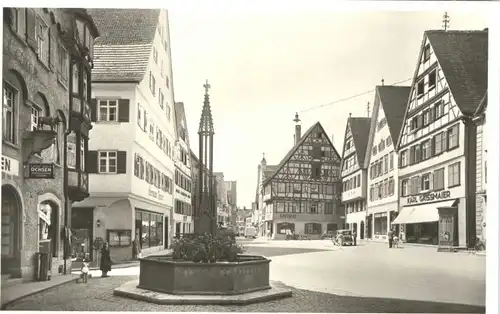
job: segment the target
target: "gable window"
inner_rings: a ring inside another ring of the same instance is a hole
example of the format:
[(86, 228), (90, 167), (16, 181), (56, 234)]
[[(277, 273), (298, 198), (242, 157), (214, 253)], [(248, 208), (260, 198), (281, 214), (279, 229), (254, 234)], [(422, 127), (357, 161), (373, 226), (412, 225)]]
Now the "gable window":
[(171, 109), (168, 103), (168, 101), (165, 106), (166, 118), (167, 116), (168, 121), (172, 120), (171, 119)]
[(149, 81), (149, 87), (153, 95), (157, 94), (156, 93), (156, 82), (154, 77), (152, 73), (153, 72), (150, 72)]
[(454, 126), (447, 130), (448, 146), (448, 150), (450, 150), (459, 146), (458, 139), (458, 134), (459, 126), (458, 124)]
[(161, 90), (161, 87), (159, 90), (159, 99), (158, 97), (159, 104), (162, 110), (163, 108), (164, 110), (164, 96)]
[(117, 152), (115, 151), (100, 151), (99, 154), (99, 173), (116, 173), (117, 171)]
[(117, 100), (99, 100), (99, 121), (117, 122), (118, 120), (118, 111)]
[(444, 168), (440, 168), (440, 169), (435, 170), (433, 174), (433, 188), (435, 191), (444, 189)]
[(386, 139), (386, 147), (388, 147), (392, 144), (392, 140), (390, 136), (389, 135)]
[(156, 64), (158, 63), (158, 52), (156, 48), (154, 46), (153, 49), (153, 59)]
[(423, 96), (424, 94), (424, 81), (423, 79), (417, 83), (417, 98), (419, 98)]
[(377, 153), (377, 146), (373, 146), (372, 153), (374, 155), (378, 154)]
[(442, 100), (440, 100), (435, 104), (433, 108), (434, 112), (434, 119), (436, 120), (443, 116), (444, 114), (444, 104)]
[(30, 131), (34, 131), (37, 130), (38, 126), (39, 119), (41, 115), (41, 109), (38, 107), (34, 105), (33, 105), (31, 109), (31, 114), (30, 116), (31, 120), (30, 127)]
[(461, 185), (460, 184), (460, 161), (449, 166), (448, 167), (448, 188), (449, 188)]
[(421, 190), (426, 191), (431, 189), (431, 186), (430, 173), (425, 173), (427, 174), (422, 175), (421, 180)]
[(428, 43), (424, 48), (423, 57), (423, 61), (425, 62), (429, 60), (430, 58), (430, 46)]
[(432, 155), (431, 146), (430, 140), (425, 140), (427, 141), (422, 142), (421, 147), (421, 159), (424, 160), (430, 159)]
[(406, 196), (408, 195), (408, 182), (409, 180), (407, 179), (405, 179), (401, 181), (401, 196), (405, 197)]
[(58, 62), (58, 77), (61, 82), (67, 85), (69, 73), (69, 61), (68, 52), (62, 44), (59, 44), (58, 53), (59, 57)]
[(382, 139), (378, 146), (378, 150), (381, 151), (385, 149), (385, 141), (383, 140)]
[(9, 142), (14, 143), (15, 139), (15, 110), (17, 110), (16, 102), (17, 98), (16, 91), (4, 82), (3, 87), (3, 112), (2, 116), (3, 134), (3, 139)]
[(418, 129), (418, 117), (416, 116), (411, 119), (410, 126), (410, 131), (412, 131)]
[(428, 82), (429, 89), (431, 89), (435, 87), (436, 85), (436, 70), (433, 70), (433, 71), (429, 73), (428, 78), (429, 81)]

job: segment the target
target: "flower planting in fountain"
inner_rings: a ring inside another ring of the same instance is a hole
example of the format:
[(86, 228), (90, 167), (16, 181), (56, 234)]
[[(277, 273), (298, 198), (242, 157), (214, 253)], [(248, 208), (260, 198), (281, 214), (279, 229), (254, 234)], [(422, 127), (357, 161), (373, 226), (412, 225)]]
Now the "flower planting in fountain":
[(175, 260), (180, 260), (191, 261), (197, 263), (233, 262), (237, 262), (239, 258), (238, 254), (243, 253), (244, 250), (242, 246), (237, 244), (235, 240), (234, 235), (229, 232), (222, 229), (214, 236), (209, 234), (197, 235), (192, 234), (183, 236), (181, 239), (174, 240), (172, 247), (173, 252), (171, 257)]

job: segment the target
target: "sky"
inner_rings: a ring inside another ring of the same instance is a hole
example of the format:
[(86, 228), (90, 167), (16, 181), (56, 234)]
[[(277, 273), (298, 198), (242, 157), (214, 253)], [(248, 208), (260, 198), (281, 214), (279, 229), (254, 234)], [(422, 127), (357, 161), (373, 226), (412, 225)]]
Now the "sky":
[[(256, 9), (206, 9), (202, 7), (183, 9), (169, 9), (170, 34), (174, 76), (175, 100), (184, 102), (191, 148), (197, 155), (198, 147), (197, 133), (203, 103), (204, 83), (207, 78), (211, 85), (210, 98), (215, 130), (214, 143), (214, 171), (223, 172), (225, 180), (237, 180), (238, 207), (250, 207), (255, 198), (257, 179), (257, 168), (265, 152), (267, 163), (276, 166), (293, 146), (294, 116), (297, 111), (304, 131), (317, 121), (321, 123), (341, 155), (347, 115), (367, 117), (367, 102), (373, 103), (375, 92), (369, 92), (384, 79), (386, 85), (405, 80), (402, 85), (410, 85), (415, 68), (424, 30), (442, 29), (442, 15), (446, 9), (450, 18), (450, 30), (484, 29), (489, 26), (489, 18), (484, 7), (449, 7), (426, 11), (382, 11), (338, 10), (335, 6), (303, 9), (293, 8), (268, 10), (264, 7)], [(330, 103), (362, 93), (366, 94), (345, 101)]]

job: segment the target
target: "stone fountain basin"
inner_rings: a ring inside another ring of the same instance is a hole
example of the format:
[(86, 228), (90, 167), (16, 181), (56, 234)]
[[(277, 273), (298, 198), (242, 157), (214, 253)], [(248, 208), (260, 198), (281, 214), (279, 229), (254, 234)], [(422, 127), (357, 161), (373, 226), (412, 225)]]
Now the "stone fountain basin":
[(170, 254), (165, 256), (149, 256), (140, 260), (140, 271), (138, 288), (159, 292), (182, 295), (234, 295), (252, 292), (271, 288), (269, 281), (269, 265), (271, 260), (261, 256), (249, 255), (239, 255), (239, 262), (194, 263), (190, 261), (178, 260), (173, 260)]

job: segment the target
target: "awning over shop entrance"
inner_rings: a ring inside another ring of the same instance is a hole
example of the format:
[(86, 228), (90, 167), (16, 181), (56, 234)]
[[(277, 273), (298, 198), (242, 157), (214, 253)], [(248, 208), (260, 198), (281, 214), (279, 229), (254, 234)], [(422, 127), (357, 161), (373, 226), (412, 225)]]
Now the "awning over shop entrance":
[(405, 207), (401, 210), (396, 218), (391, 224), (409, 224), (414, 223), (437, 222), (439, 219), (438, 208), (443, 208), (452, 207), (456, 200), (450, 200), (450, 201), (435, 203), (412, 206)]

